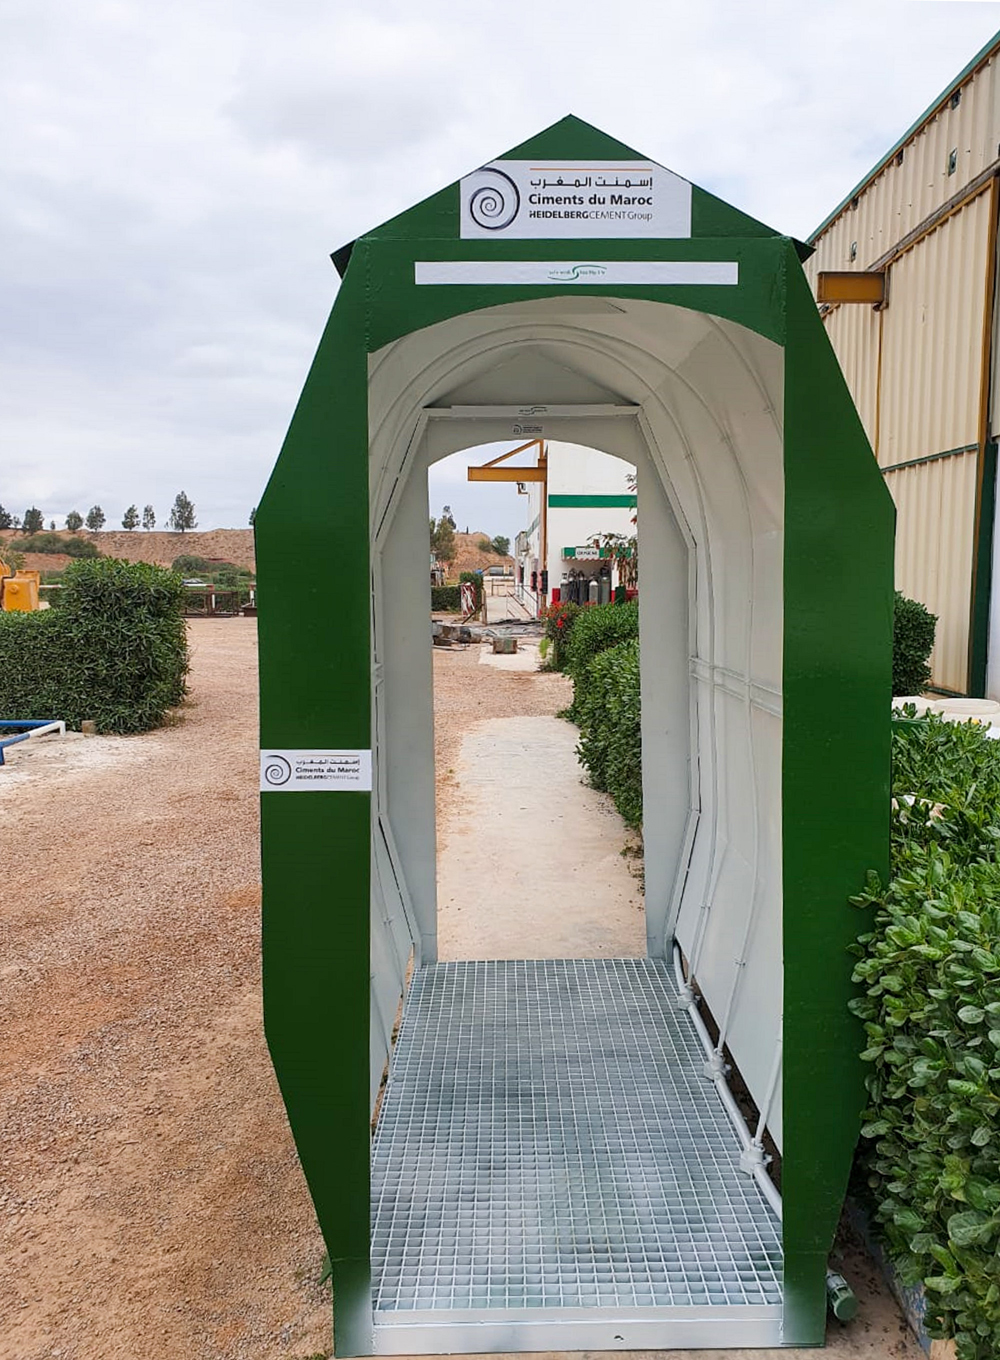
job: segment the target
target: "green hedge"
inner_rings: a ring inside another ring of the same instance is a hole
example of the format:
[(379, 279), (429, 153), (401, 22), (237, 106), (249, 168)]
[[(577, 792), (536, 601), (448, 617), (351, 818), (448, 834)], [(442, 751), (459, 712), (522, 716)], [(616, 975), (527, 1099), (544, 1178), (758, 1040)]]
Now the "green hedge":
[(638, 637), (639, 626), (638, 601), (584, 606), (574, 618), (571, 632), (565, 647), (565, 668), (575, 680), (583, 678), (588, 662), (600, 652), (618, 644)]
[[(97, 558), (101, 556), (96, 544), (92, 540), (74, 537), (64, 537), (57, 532), (46, 531), (15, 540), (17, 551), (24, 553), (53, 554), (63, 554), (78, 558)], [(10, 541), (13, 548), (15, 541)]]
[(937, 617), (929, 612), (924, 605), (896, 591), (894, 608), (892, 692), (894, 696), (918, 695), (932, 675), (927, 662), (934, 645)]
[(133, 733), (159, 726), (168, 710), (183, 699), (188, 662), (185, 626), (182, 615), (184, 589), (179, 576), (152, 565), (105, 558), (77, 562), (66, 568), (59, 610), (0, 615), (0, 716), (11, 719), (49, 718), (62, 719), (77, 730), (84, 719), (94, 719), (99, 732)]
[(445, 586), (431, 586), (431, 608), (433, 612), (444, 612), (454, 614), (461, 613), (460, 590), (457, 585)]
[(642, 820), (642, 789), (639, 644), (635, 638), (600, 652), (587, 663), (584, 684), (577, 687), (573, 710), (582, 735), (577, 751), (594, 787), (609, 792), (625, 822), (638, 829)]
[(866, 1111), (860, 1161), (888, 1249), (905, 1283), (926, 1284), (930, 1335), (955, 1338), (959, 1360), (991, 1360), (1000, 1353), (1000, 843), (1000, 746), (976, 724), (953, 725), (934, 716), (894, 734), (893, 878), (885, 889), (873, 881), (857, 904), (876, 908), (870, 930), (859, 938), (854, 978), (865, 990), (851, 1007), (866, 1023), (869, 1105)]

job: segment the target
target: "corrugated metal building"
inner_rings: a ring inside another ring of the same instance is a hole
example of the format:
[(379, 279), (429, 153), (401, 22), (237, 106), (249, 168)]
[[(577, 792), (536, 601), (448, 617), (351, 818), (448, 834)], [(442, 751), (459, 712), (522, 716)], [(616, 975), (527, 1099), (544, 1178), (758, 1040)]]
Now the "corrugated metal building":
[(998, 410), (996, 321), (998, 178), (1000, 174), (1000, 33), (972, 61), (809, 239), (817, 251), (806, 266), (830, 337), (897, 508), (896, 579), (899, 590), (925, 603), (939, 618), (932, 684), (946, 690), (1000, 698), (1000, 563), (992, 602)]

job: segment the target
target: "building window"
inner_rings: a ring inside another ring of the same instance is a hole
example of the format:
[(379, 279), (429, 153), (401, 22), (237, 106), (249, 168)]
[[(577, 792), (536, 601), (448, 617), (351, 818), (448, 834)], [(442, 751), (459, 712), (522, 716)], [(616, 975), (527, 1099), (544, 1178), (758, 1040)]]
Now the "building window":
[(856, 260), (857, 256), (858, 245), (857, 241), (852, 241), (849, 250), (849, 259), (852, 263)]
[(957, 168), (958, 152), (957, 154), (957, 148), (951, 150), (948, 157), (947, 172), (949, 176), (955, 173)]

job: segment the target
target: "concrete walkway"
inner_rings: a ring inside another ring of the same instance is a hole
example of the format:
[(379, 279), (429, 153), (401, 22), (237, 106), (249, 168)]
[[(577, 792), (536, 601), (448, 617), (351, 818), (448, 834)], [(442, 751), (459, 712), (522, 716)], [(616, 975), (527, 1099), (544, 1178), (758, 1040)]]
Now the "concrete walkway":
[(455, 786), (438, 832), (439, 955), (442, 960), (544, 958), (639, 957), (645, 954), (645, 924), (638, 884), (621, 853), (625, 840), (625, 825), (607, 797), (588, 787), (574, 753), (579, 731), (563, 719), (545, 716), (488, 719), (472, 725), (465, 734), (454, 769)]

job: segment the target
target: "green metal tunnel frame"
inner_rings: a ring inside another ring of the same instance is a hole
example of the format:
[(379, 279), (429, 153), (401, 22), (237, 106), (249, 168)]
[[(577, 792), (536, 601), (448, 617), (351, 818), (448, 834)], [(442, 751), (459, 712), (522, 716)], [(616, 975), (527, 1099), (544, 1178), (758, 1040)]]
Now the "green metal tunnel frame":
[[(851, 959), (847, 952), (862, 920), (848, 904), (871, 870), (887, 875), (893, 510), (802, 271), (797, 244), (694, 186), (690, 238), (575, 240), (573, 257), (609, 261), (736, 261), (739, 286), (573, 283), (572, 294), (667, 303), (737, 324), (783, 348), (784, 596), (782, 648), (781, 885), (784, 972), (783, 1345), (818, 1345), (824, 1336), (826, 1262), (842, 1204), (863, 1102), (859, 1025), (849, 1013)], [(567, 244), (540, 240), (459, 239), (458, 185), (452, 185), (361, 238), (334, 258), (344, 277), (288, 434), (256, 516), (262, 748), (367, 750), (373, 746), (369, 475), (369, 357), (385, 345), (454, 317), (506, 303), (563, 296), (565, 284), (490, 286), (417, 287), (413, 270), (419, 261), (527, 261), (566, 257)], [(372, 1351), (370, 1276), (370, 794), (364, 791), (266, 792), (261, 793), (265, 1023), (268, 1042), (297, 1146), (332, 1262), (338, 1356)], [(575, 118), (566, 118), (501, 158), (639, 159), (638, 153)], [(277, 598), (293, 540), (303, 588)], [(338, 563), (336, 584), (329, 575), (332, 551)]]

